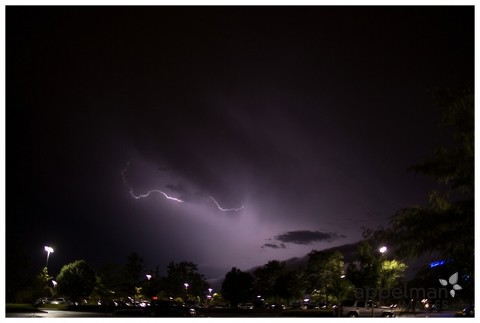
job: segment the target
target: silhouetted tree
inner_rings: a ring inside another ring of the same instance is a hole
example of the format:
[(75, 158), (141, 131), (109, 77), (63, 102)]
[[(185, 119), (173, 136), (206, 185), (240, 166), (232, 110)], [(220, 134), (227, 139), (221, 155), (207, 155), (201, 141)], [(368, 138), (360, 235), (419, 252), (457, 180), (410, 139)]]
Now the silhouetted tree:
[(158, 296), (161, 290), (163, 284), (161, 283), (165, 281), (165, 278), (160, 275), (159, 271), (159, 267), (158, 264), (155, 271), (151, 270), (148, 274), (150, 278), (146, 277), (144, 281), (143, 282), (142, 288), (143, 294), (149, 298), (153, 296)]
[(378, 288), (379, 284), (381, 265), (381, 259), (377, 253), (377, 249), (374, 248), (368, 240), (363, 240), (359, 245), (357, 250), (358, 256), (356, 264), (351, 264), (347, 269), (347, 276), (352, 283), (358, 288), (366, 289), (369, 288)]
[(379, 284), (381, 288), (386, 289), (391, 289), (397, 286), (403, 279), (405, 271), (407, 267), (404, 263), (398, 260), (391, 260), (385, 259), (381, 261), (380, 272), (380, 279)]
[(434, 191), (430, 193), (428, 205), (406, 208), (397, 212), (391, 219), (391, 228), (386, 231), (396, 248), (399, 255), (406, 258), (412, 258), (428, 252), (435, 252), (448, 259), (453, 259), (457, 264), (458, 269), (473, 275), (474, 229), (474, 96), (472, 90), (465, 90), (460, 92), (448, 91), (438, 92), (436, 99), (443, 118), (442, 125), (453, 134), (451, 144), (440, 148), (422, 164), (412, 167), (414, 171), (433, 177), (438, 183), (446, 185), (443, 191)]
[(236, 307), (239, 303), (243, 302), (247, 302), (252, 300), (253, 294), (253, 290), (252, 290), (254, 278), (250, 273), (244, 272), (234, 267), (227, 273), (224, 280), (222, 284), (222, 294), (224, 298), (229, 301), (232, 307)]
[[(353, 283), (355, 287), (359, 288), (364, 292), (363, 296), (367, 296), (366, 291), (369, 289), (391, 289), (398, 286), (403, 280), (405, 271), (407, 267), (406, 264), (397, 259), (388, 259), (388, 257), (380, 252), (379, 247), (383, 244), (379, 243), (380, 239), (376, 232), (368, 230), (364, 230), (364, 240), (358, 245), (358, 259), (347, 267), (347, 271), (346, 278)], [(372, 294), (370, 297), (376, 296)]]
[[(177, 264), (171, 261), (167, 268), (167, 275), (165, 279), (165, 287), (167, 294), (176, 297), (180, 297), (184, 299), (197, 298), (204, 296), (207, 293), (208, 285), (204, 276), (198, 272), (198, 266), (191, 262), (184, 261)], [(185, 287), (184, 283), (187, 283), (189, 287)]]
[(127, 296), (127, 294), (122, 294), (122, 285), (123, 279), (122, 266), (115, 264), (105, 264), (99, 268), (96, 272), (96, 285), (94, 291), (94, 296), (103, 301), (110, 300), (121, 297)]
[(286, 301), (287, 305), (293, 299), (299, 299), (303, 297), (306, 285), (306, 282), (303, 278), (303, 273), (299, 270), (284, 270), (277, 278), (275, 284), (275, 291), (278, 296)]
[(274, 298), (275, 303), (278, 295), (278, 291), (281, 287), (277, 282), (278, 278), (285, 272), (285, 264), (277, 260), (272, 260), (263, 266), (258, 268), (253, 271), (254, 282), (253, 285), (253, 289), (257, 295), (261, 295), (264, 299), (270, 298)]
[(33, 280), (30, 287), (20, 293), (21, 297), (19, 298), (25, 297), (25, 299), (21, 299), (21, 301), (33, 302), (40, 298), (49, 297), (53, 297), (54, 293), (52, 282), (53, 277), (49, 275), (47, 267), (44, 267), (43, 269)]
[(127, 257), (127, 261), (123, 268), (122, 275), (123, 273), (123, 290), (127, 295), (131, 295), (135, 300), (136, 292), (136, 287), (138, 287), (141, 279), (141, 275), (143, 270), (143, 258), (138, 255), (137, 253), (133, 252)]
[(6, 231), (5, 256), (5, 286), (6, 300), (7, 302), (22, 301), (30, 301), (31, 297), (29, 291), (32, 284), (32, 263), (24, 240), (17, 232), (22, 228), (13, 228), (9, 225), (9, 230)]
[(345, 292), (346, 285), (343, 279), (344, 272), (343, 271), (343, 255), (338, 251), (318, 251), (314, 250), (308, 254), (309, 258), (306, 272), (310, 284), (309, 288), (311, 293), (319, 296), (320, 301), (328, 303), (338, 301)]
[(87, 296), (93, 291), (96, 281), (95, 273), (88, 265), (85, 260), (78, 260), (63, 266), (56, 279), (58, 284), (57, 286), (59, 293), (68, 297), (73, 301), (78, 301)]

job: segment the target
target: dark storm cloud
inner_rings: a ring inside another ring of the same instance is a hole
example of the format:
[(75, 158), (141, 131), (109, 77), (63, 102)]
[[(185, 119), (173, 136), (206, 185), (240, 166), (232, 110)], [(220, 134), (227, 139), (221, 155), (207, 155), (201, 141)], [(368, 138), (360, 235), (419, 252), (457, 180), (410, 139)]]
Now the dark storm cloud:
[(282, 249), (286, 249), (285, 243), (284, 245), (283, 243), (279, 244), (267, 243), (265, 244), (261, 247), (262, 249), (267, 247), (268, 248), (277, 249), (281, 248)]
[(303, 230), (297, 231), (290, 231), (277, 236), (275, 238), (280, 241), (287, 243), (291, 243), (305, 245), (310, 244), (314, 242), (318, 242), (323, 241), (329, 242), (343, 238), (346, 236), (339, 234), (330, 232), (326, 232)]

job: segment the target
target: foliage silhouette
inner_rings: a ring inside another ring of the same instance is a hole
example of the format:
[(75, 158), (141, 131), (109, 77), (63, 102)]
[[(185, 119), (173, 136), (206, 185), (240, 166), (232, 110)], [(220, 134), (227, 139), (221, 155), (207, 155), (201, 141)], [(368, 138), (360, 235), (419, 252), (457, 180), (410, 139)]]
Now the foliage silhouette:
[(78, 260), (63, 266), (56, 279), (58, 286), (59, 293), (71, 299), (69, 300), (76, 302), (89, 295), (94, 289), (96, 281), (95, 273), (88, 265), (85, 260)]
[(474, 99), (473, 92), (468, 89), (460, 91), (453, 91), (447, 90), (438, 92), (436, 97), (437, 105), (442, 115), (442, 125), (451, 131), (451, 144), (440, 148), (423, 163), (410, 168), (414, 171), (434, 178), (445, 189), (432, 191), (429, 196), (429, 202), (427, 206), (417, 206), (403, 209), (397, 212), (391, 219), (391, 227), (383, 233), (396, 248), (397, 254), (405, 258), (411, 258), (430, 252), (435, 252), (444, 258), (453, 259), (466, 271), (473, 273), (474, 231)]
[(232, 307), (236, 307), (239, 303), (251, 301), (254, 294), (253, 291), (253, 284), (254, 280), (253, 276), (249, 273), (243, 272), (235, 267), (233, 267), (226, 275), (224, 280), (222, 284), (222, 294), (225, 299), (229, 301)]

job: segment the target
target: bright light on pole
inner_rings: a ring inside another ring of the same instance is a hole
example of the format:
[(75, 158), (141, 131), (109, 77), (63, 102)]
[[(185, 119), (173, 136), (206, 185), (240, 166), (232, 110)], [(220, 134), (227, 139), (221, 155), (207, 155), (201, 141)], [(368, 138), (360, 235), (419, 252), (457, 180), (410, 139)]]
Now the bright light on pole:
[(152, 276), (153, 275), (147, 274), (146, 273), (146, 277), (149, 282), (150, 280)]
[(188, 298), (188, 289), (189, 285), (188, 283), (184, 283), (185, 289), (185, 300), (189, 299)]
[(212, 288), (208, 288), (209, 294), (211, 295), (213, 289)]
[(387, 247), (385, 246), (381, 246), (383, 247), (379, 248), (380, 253), (384, 254), (387, 250)]
[(54, 249), (53, 248), (48, 246), (44, 246), (44, 250), (47, 252), (46, 265), (47, 269), (48, 267), (48, 262), (50, 253), (53, 253), (54, 251)]

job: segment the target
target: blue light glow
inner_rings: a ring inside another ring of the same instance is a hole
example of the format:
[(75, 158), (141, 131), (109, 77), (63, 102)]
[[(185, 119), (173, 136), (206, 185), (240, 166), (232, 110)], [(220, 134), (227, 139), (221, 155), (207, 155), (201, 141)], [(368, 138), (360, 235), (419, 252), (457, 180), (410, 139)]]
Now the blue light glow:
[(444, 260), (438, 260), (440, 261), (435, 261), (430, 263), (430, 268), (432, 268), (443, 265), (447, 262)]

